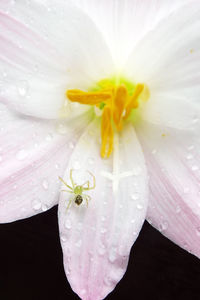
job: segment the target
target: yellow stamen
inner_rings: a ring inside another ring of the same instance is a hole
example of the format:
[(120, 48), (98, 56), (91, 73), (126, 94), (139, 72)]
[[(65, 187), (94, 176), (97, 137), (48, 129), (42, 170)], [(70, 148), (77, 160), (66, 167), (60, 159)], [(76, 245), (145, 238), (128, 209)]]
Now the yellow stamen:
[(120, 131), (122, 128), (122, 119), (125, 108), (126, 107), (127, 97), (128, 94), (125, 85), (121, 85), (117, 88), (114, 99), (113, 115), (113, 119), (118, 131)]
[(130, 100), (126, 107), (126, 112), (124, 118), (125, 119), (127, 119), (129, 116), (132, 110), (133, 109), (134, 109), (138, 108), (139, 104), (138, 100), (139, 98), (139, 97), (143, 91), (144, 87), (144, 84), (138, 84), (135, 89), (134, 93), (130, 99)]
[(110, 90), (105, 90), (94, 92), (86, 92), (76, 89), (72, 89), (74, 90), (68, 90), (66, 93), (66, 95), (70, 101), (74, 102), (78, 102), (82, 104), (95, 105), (102, 103), (100, 102), (105, 102), (110, 99), (112, 98), (112, 91)]
[(101, 147), (101, 155), (104, 159), (104, 157), (109, 157), (113, 150), (114, 128), (118, 131), (122, 130), (123, 126), (123, 122), (129, 117), (132, 110), (138, 108), (139, 104), (139, 99), (147, 100), (149, 97), (149, 91), (144, 84), (131, 85), (125, 82), (120, 84), (116, 87), (114, 82), (106, 79), (99, 82), (99, 86), (100, 90), (96, 91), (85, 92), (77, 89), (69, 90), (65, 93), (68, 99), (73, 102), (77, 102), (83, 104), (91, 105), (99, 107), (100, 111), (102, 110), (101, 123), (101, 138), (102, 142)]
[(102, 141), (101, 150), (101, 155), (104, 159), (104, 157), (109, 157), (112, 152), (113, 148), (113, 137), (114, 135), (112, 125), (112, 112), (110, 106), (106, 107), (105, 108), (102, 115), (101, 128), (101, 137)]

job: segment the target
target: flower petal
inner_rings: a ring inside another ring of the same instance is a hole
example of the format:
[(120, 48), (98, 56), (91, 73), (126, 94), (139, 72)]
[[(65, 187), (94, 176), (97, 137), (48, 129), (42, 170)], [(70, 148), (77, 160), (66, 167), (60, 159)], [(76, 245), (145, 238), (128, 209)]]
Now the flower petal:
[(151, 224), (162, 232), (166, 236), (183, 248), (200, 257), (200, 203), (199, 199), (200, 191), (199, 185), (200, 181), (200, 167), (199, 144), (200, 146), (199, 132), (196, 136), (183, 131), (165, 129), (165, 136), (162, 135), (163, 130), (146, 122), (144, 126), (136, 129), (143, 147), (150, 176), (150, 200), (148, 210), (148, 219)]
[(0, 14), (0, 83), (1, 93), (4, 98), (5, 102), (19, 111), (29, 115), (45, 118), (58, 118), (60, 110), (66, 99), (65, 93), (67, 89), (72, 88), (86, 89), (95, 83), (101, 78), (108, 76), (113, 73), (112, 60), (106, 45), (101, 35), (95, 27), (95, 24), (80, 10), (67, 2), (63, 3), (55, 3), (51, 6), (38, 1), (33, 1), (29, 2), (25, 1), (16, 1), (15, 3), (7, 1), (6, 5), (4, 1), (0, 4), (2, 11)]
[(200, 114), (199, 100), (200, 88), (200, 30), (200, 2), (194, 1), (189, 4), (179, 9), (166, 19), (161, 21), (157, 27), (145, 36), (143, 40), (134, 50), (131, 55), (126, 67), (127, 76), (140, 82), (144, 82), (148, 85), (151, 96), (149, 100), (143, 105), (141, 114), (143, 119), (155, 124), (159, 124), (176, 128), (191, 128)]
[[(61, 193), (59, 205), (59, 224), (61, 240), (63, 251), (65, 272), (73, 290), (83, 299), (102, 299), (109, 293), (110, 293), (118, 282), (123, 276), (127, 266), (129, 253), (132, 245), (136, 239), (143, 223), (146, 214), (147, 200), (147, 178), (146, 169), (143, 156), (132, 125), (128, 125), (119, 136), (115, 136), (115, 148), (113, 156), (113, 162), (111, 157), (105, 160), (100, 157), (100, 125), (99, 120), (95, 120), (87, 129), (79, 141), (73, 153), (66, 171), (64, 179), (71, 186), (70, 175), (70, 170), (75, 169), (72, 174), (72, 178), (78, 185), (89, 179), (91, 187), (93, 179), (87, 170), (96, 177), (96, 185), (94, 190), (84, 192), (92, 197), (87, 207), (85, 202), (78, 206), (74, 203), (74, 195), (67, 193)], [(66, 207), (72, 198), (72, 205), (67, 211)]]
[(62, 176), (75, 143), (81, 132), (90, 120), (89, 114), (75, 120), (70, 125), (63, 122), (56, 122), (42, 121), (37, 119), (29, 118), (9, 112), (7, 108), (1, 104), (0, 109), (1, 114), (0, 125), (1, 130), (0, 135), (1, 144), (0, 153), (0, 222), (10, 222), (19, 219), (28, 217), (46, 210), (54, 205), (58, 202), (59, 183), (58, 176)]
[(151, 0), (146, 1), (136, 0), (100, 0), (102, 1), (94, 0), (74, 0), (74, 2), (86, 12), (94, 21), (102, 32), (105, 38), (118, 67), (122, 65), (134, 47), (143, 36), (157, 25), (159, 21), (187, 2), (189, 0), (179, 0), (173, 1), (167, 0), (163, 1)]

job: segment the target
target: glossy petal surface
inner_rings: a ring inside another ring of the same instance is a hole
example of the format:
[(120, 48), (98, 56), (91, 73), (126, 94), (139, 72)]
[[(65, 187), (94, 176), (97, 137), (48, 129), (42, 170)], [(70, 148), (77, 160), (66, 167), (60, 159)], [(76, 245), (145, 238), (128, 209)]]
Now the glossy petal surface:
[[(61, 193), (59, 208), (59, 221), (61, 241), (63, 250), (65, 271), (73, 290), (83, 299), (103, 299), (106, 295), (112, 291), (115, 286), (124, 274), (127, 266), (129, 253), (132, 245), (137, 237), (143, 223), (145, 217), (147, 204), (147, 178), (146, 169), (142, 153), (133, 128), (131, 125), (127, 126), (119, 138), (115, 137), (115, 150), (113, 158), (106, 160), (100, 159), (99, 150), (100, 125), (98, 120), (89, 126), (79, 141), (73, 153), (66, 171), (64, 179), (71, 185), (69, 175), (71, 169), (75, 169), (73, 172), (73, 180), (78, 184), (82, 184), (89, 179), (92, 186), (92, 178), (86, 170), (90, 171), (96, 178), (96, 186), (93, 190), (83, 192), (91, 196), (88, 207), (83, 203), (78, 207), (74, 202), (66, 212), (66, 208), (71, 197), (73, 201), (75, 195), (68, 193)], [(86, 173), (82, 173), (84, 169)]]
[(162, 136), (162, 130), (155, 126), (146, 123), (144, 127), (137, 130), (141, 142), (143, 147), (150, 176), (150, 197), (147, 218), (151, 224), (159, 230), (166, 236), (183, 248), (200, 257), (200, 203), (199, 199), (200, 191), (199, 185), (200, 181), (200, 171), (199, 166), (200, 162), (199, 149), (200, 142), (199, 138), (199, 134), (179, 130), (177, 131), (165, 128), (165, 136)]
[[(96, 28), (94, 23), (81, 11), (68, 3), (56, 3), (52, 6), (38, 1), (17, 1), (13, 4), (8, 1), (7, 4), (3, 1), (0, 5), (0, 74), (1, 92), (2, 98), (5, 103), (18, 111), (28, 115), (45, 118), (58, 118), (61, 108), (64, 104), (68, 105), (65, 94), (67, 89), (72, 88), (90, 88), (101, 78), (109, 76), (113, 71), (111, 57), (101, 35)], [(80, 105), (78, 110), (81, 111)]]
[(90, 120), (90, 115), (88, 114), (71, 122), (70, 126), (64, 122), (60, 121), (56, 122), (49, 122), (20, 115), (8, 111), (6, 107), (1, 104), (1, 117), (0, 126), (1, 130), (0, 137), (0, 166), (1, 170), (0, 175), (0, 222), (9, 222), (28, 217), (46, 210), (54, 205), (58, 203), (60, 184), (57, 176), (62, 176), (75, 144), (79, 136), (84, 128)]

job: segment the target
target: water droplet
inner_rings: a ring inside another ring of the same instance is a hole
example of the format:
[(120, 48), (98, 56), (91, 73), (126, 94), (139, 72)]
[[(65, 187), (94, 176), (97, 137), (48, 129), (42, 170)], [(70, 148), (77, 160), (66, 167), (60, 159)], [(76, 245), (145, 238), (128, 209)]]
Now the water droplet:
[(184, 194), (188, 194), (190, 190), (188, 187), (185, 187), (183, 190)]
[(28, 91), (28, 83), (25, 81), (21, 81), (17, 88), (18, 90), (18, 92), (21, 97), (25, 97)]
[(49, 184), (47, 180), (48, 179), (44, 179), (42, 182), (42, 187), (43, 185), (44, 190), (48, 190), (49, 186)]
[(17, 160), (21, 160), (20, 161), (25, 159), (26, 158), (28, 154), (26, 150), (23, 149), (19, 150), (16, 154), (16, 156)]
[(142, 210), (143, 209), (143, 205), (140, 203), (139, 203), (136, 205), (137, 209)]
[(135, 223), (135, 219), (132, 219), (131, 222), (133, 225)]
[(80, 293), (82, 296), (86, 295), (86, 290), (84, 289), (83, 288), (80, 292)]
[(194, 149), (194, 145), (189, 145), (191, 146), (187, 146), (189, 147), (187, 148), (189, 151)]
[(42, 211), (44, 212), (48, 210), (48, 206), (45, 204), (43, 204), (42, 207)]
[(107, 229), (105, 228), (101, 228), (101, 233), (103, 234), (107, 232)]
[(111, 263), (114, 263), (117, 257), (116, 248), (114, 247), (112, 247), (109, 252), (109, 254), (108, 258)]
[(178, 215), (181, 211), (181, 207), (179, 206), (177, 206), (175, 210), (175, 211)]
[(52, 141), (53, 137), (53, 133), (52, 135), (51, 133), (47, 135), (45, 139), (45, 140), (49, 142)]
[(112, 281), (110, 277), (106, 277), (104, 278), (104, 282), (107, 286), (111, 286), (112, 285)]
[(169, 226), (167, 221), (162, 221), (164, 222), (161, 222), (159, 226), (159, 230), (162, 232), (166, 230), (167, 230), (168, 226)]
[(59, 123), (57, 126), (57, 132), (62, 135), (65, 135), (67, 132), (67, 126), (63, 125), (65, 124)]
[(65, 228), (67, 229), (71, 229), (71, 223), (70, 219), (67, 219), (65, 222)]
[(70, 142), (69, 144), (69, 148), (72, 149), (74, 149), (74, 145), (73, 142)]
[(199, 167), (197, 165), (193, 165), (191, 169), (193, 170), (191, 171), (195, 171), (199, 170)]
[(55, 164), (55, 168), (58, 169), (60, 168), (60, 165), (59, 164)]
[(62, 242), (66, 242), (66, 240), (67, 240), (65, 236), (61, 234), (60, 238)]
[(134, 201), (139, 199), (139, 195), (140, 194), (136, 193), (131, 195), (131, 199), (134, 200)]
[(99, 256), (100, 255), (102, 256), (106, 253), (106, 249), (104, 245), (100, 245), (98, 249)]
[(80, 248), (82, 244), (82, 240), (80, 240), (82, 239), (78, 240), (75, 244), (76, 247)]
[(152, 151), (152, 154), (156, 154), (157, 152), (156, 148), (155, 150), (154, 148)]
[(200, 236), (200, 227), (198, 227), (197, 226), (196, 231), (197, 236)]
[(187, 160), (191, 160), (193, 157), (193, 155), (191, 154), (189, 154), (186, 156)]
[(32, 206), (34, 210), (40, 210), (42, 205), (41, 201), (37, 199), (36, 199), (32, 201)]

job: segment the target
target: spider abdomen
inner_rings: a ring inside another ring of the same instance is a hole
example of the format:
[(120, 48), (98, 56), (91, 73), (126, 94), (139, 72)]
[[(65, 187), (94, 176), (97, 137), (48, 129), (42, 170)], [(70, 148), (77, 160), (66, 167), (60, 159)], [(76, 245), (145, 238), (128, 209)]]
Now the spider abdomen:
[(77, 195), (75, 198), (75, 202), (78, 206), (79, 205), (83, 202), (83, 199), (81, 195)]

